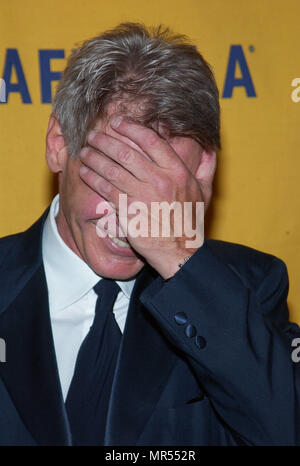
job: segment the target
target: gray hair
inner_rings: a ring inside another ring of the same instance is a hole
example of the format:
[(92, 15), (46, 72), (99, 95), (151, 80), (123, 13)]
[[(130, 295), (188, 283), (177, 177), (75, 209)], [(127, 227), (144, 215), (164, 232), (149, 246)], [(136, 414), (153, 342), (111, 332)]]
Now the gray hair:
[[(158, 123), (166, 130), (169, 136), (191, 136), (207, 149), (220, 147), (220, 114), (218, 89), (210, 67), (201, 55), (185, 36), (172, 33), (169, 29), (162, 26), (148, 28), (138, 23), (123, 23), (115, 28), (85, 42), (71, 54), (54, 98), (53, 110), (59, 121), (71, 156), (75, 157), (85, 144), (87, 132), (93, 128), (99, 118), (105, 118), (108, 105), (115, 102), (118, 106), (118, 112), (148, 127)], [(131, 110), (138, 106), (138, 111)]]

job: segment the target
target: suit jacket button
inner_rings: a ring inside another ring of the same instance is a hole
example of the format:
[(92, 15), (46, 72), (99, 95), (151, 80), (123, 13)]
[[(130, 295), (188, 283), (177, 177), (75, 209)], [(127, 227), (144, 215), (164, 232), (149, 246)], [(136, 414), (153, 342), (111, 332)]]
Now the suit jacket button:
[(187, 317), (185, 313), (183, 312), (179, 312), (175, 314), (174, 318), (175, 320), (178, 325), (182, 325), (186, 324), (187, 320)]
[(195, 342), (197, 346), (201, 349), (203, 349), (206, 345), (206, 340), (201, 336), (197, 335), (195, 339)]
[(195, 326), (194, 326), (190, 324), (188, 324), (185, 329), (185, 335), (189, 338), (191, 338), (195, 336), (196, 334), (196, 330)]

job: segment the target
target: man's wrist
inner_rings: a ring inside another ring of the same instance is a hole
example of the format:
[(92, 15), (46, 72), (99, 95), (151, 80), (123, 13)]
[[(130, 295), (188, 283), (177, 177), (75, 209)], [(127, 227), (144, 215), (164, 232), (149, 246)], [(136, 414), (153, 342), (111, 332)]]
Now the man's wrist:
[(174, 252), (173, 254), (169, 254), (165, 257), (161, 256), (157, 264), (151, 264), (163, 279), (166, 281), (172, 278), (185, 264), (191, 257), (199, 248), (194, 249), (190, 248)]

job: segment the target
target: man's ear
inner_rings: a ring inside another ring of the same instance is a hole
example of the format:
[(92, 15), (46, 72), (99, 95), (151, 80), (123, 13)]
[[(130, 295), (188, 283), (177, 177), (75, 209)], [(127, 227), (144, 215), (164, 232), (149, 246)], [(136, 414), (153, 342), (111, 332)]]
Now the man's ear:
[(195, 175), (196, 178), (200, 183), (203, 194), (205, 206), (205, 212), (210, 202), (212, 195), (213, 182), (217, 164), (217, 155), (215, 149), (203, 149), (201, 156), (200, 162)]
[(47, 132), (46, 139), (46, 157), (47, 163), (49, 167), (52, 172), (57, 173), (62, 171), (66, 161), (67, 155), (67, 149), (64, 137), (63, 136), (62, 131), (55, 113), (50, 116)]

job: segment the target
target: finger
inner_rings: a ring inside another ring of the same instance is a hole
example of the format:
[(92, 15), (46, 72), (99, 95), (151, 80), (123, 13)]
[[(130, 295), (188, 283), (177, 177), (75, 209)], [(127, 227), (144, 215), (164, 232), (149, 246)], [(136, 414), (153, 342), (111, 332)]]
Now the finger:
[(102, 154), (103, 153), (96, 152), (90, 148), (86, 147), (81, 151), (80, 156), (81, 160), (85, 165), (103, 178), (110, 182), (113, 186), (121, 191), (130, 195), (135, 192), (139, 190), (138, 183), (142, 183), (141, 181), (136, 179), (131, 173), (126, 170), (120, 165), (116, 163), (111, 159)]
[(174, 164), (182, 164), (181, 160), (174, 150), (166, 140), (161, 138), (155, 131), (127, 120), (120, 116), (112, 118), (110, 122), (112, 128), (116, 131), (130, 139), (140, 147), (156, 164), (162, 168), (167, 168), (174, 167)]
[(88, 166), (83, 165), (80, 169), (79, 173), (82, 180), (92, 189), (98, 194), (102, 197), (108, 201), (113, 203), (116, 209), (117, 209), (120, 191), (115, 188), (111, 183), (92, 170), (87, 167)]
[(105, 133), (92, 131), (88, 136), (88, 143), (97, 150), (103, 153), (108, 157), (116, 162), (129, 172), (136, 178), (142, 181), (147, 182), (157, 167), (155, 165), (151, 160), (147, 160), (146, 157), (125, 143)]

